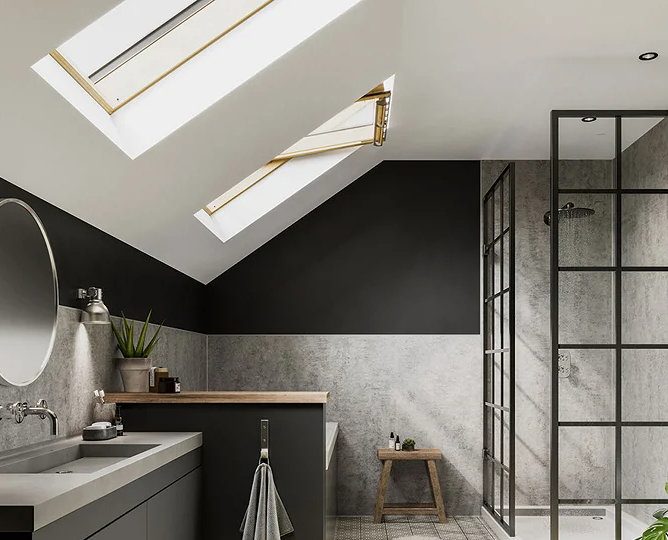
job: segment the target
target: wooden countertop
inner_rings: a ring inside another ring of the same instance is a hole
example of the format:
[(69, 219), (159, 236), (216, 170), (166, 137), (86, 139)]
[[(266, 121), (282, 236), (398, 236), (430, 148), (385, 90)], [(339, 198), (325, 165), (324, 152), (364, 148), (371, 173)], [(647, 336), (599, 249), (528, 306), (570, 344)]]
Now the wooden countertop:
[(234, 392), (224, 391), (222, 392), (184, 392), (175, 394), (161, 393), (109, 393), (105, 395), (105, 401), (115, 403), (236, 403), (240, 404), (261, 403), (272, 403), (311, 404), (326, 403), (330, 392)]

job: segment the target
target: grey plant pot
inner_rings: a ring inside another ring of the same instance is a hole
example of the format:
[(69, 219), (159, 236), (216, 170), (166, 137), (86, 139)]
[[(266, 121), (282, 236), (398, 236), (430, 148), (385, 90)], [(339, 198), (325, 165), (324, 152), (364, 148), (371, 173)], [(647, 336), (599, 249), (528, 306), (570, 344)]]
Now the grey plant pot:
[(151, 360), (147, 358), (120, 358), (118, 361), (118, 368), (122, 379), (125, 392), (149, 392), (149, 374), (151, 366)]

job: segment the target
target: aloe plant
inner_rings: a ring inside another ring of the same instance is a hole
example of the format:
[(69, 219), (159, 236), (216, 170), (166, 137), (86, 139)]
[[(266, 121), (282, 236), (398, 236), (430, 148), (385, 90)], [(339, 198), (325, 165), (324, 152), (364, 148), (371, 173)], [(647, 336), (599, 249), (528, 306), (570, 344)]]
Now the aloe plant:
[[(668, 514), (668, 509), (661, 509), (654, 512), (653, 516), (656, 520), (637, 540), (666, 540), (668, 537)], [(665, 490), (668, 494), (668, 482), (665, 485)]]
[(128, 322), (124, 314), (122, 314), (122, 326), (120, 330), (111, 322), (113, 331), (118, 343), (118, 347), (125, 358), (147, 358), (151, 353), (159, 341), (159, 334), (162, 328), (163, 324), (162, 322), (151, 339), (146, 345), (146, 338), (152, 310), (150, 310), (148, 316), (140, 332), (137, 343), (134, 342), (134, 321)]

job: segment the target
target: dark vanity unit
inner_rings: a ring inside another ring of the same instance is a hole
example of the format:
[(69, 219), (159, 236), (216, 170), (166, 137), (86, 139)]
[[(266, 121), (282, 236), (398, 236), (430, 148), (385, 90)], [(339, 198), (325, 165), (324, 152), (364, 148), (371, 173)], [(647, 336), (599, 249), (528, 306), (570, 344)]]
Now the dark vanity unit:
[(80, 435), (5, 453), (0, 459), (0, 538), (24, 540), (108, 540), (121, 538), (125, 540), (198, 540), (201, 536), (201, 451), (202, 437), (200, 433), (136, 433), (106, 441), (82, 441)]
[(278, 490), (295, 529), (292, 539), (299, 540), (320, 540), (325, 538), (326, 509), (325, 486), (326, 445), (325, 438), (325, 409), (328, 392), (197, 392), (177, 394), (107, 394), (108, 399), (121, 405), (126, 431), (202, 431), (204, 440), (202, 450), (203, 492), (203, 540), (236, 540), (240, 537), (239, 528), (247, 506), (254, 472), (259, 462), (261, 446), (261, 420), (269, 420), (269, 460)]

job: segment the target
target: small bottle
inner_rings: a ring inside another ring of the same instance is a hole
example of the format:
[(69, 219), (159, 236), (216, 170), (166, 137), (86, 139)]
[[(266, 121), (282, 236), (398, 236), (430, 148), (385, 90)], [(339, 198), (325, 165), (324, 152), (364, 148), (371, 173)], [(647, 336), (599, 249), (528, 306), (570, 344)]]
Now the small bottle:
[(121, 414), (120, 413), (120, 405), (117, 405), (116, 410), (115, 420), (115, 424), (117, 432), (117, 436), (122, 436), (124, 435), (124, 431)]
[(395, 447), (395, 439), (394, 432), (391, 432), (389, 439), (388, 448), (390, 449), (394, 449)]
[(397, 451), (400, 451), (401, 449), (401, 441), (398, 434), (397, 435), (395, 441), (395, 448), (393, 448)]

